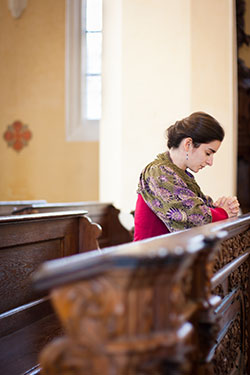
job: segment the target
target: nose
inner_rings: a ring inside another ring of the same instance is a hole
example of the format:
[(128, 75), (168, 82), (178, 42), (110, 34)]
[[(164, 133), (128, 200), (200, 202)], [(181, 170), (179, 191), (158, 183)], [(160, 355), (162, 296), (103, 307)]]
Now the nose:
[(214, 165), (213, 164), (213, 154), (210, 154), (207, 160), (207, 164), (210, 166)]

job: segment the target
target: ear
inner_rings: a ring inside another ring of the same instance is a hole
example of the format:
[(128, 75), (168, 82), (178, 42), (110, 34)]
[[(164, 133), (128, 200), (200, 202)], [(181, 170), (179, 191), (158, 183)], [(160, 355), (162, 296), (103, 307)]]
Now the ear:
[(188, 137), (189, 138), (185, 138), (183, 144), (185, 151), (188, 152), (190, 148), (193, 144), (193, 142), (192, 138)]

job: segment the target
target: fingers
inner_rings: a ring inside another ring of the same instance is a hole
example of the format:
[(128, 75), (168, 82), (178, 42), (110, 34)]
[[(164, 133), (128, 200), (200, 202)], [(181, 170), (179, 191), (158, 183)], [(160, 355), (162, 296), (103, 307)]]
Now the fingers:
[(224, 197), (220, 197), (214, 204), (214, 206), (224, 208), (228, 214), (229, 217), (234, 217), (238, 215), (239, 213), (239, 203), (237, 199), (238, 198), (234, 196), (232, 197), (228, 197), (222, 196)]
[(216, 206), (222, 206), (226, 204), (227, 203), (228, 205), (233, 207), (234, 206), (238, 206), (239, 208), (239, 203), (237, 199), (237, 197), (233, 196), (235, 197), (227, 197), (223, 196), (218, 199), (217, 200), (214, 204)]
[(240, 206), (238, 201), (236, 197), (231, 197), (233, 198), (228, 199), (228, 205), (231, 211), (234, 212), (238, 212), (239, 210), (239, 206)]
[(218, 199), (217, 200), (214, 204), (216, 207), (220, 207), (224, 206), (225, 202), (226, 202), (227, 198), (223, 196), (224, 197), (221, 197)]
[(239, 206), (240, 206), (238, 201), (237, 198), (238, 197), (229, 197), (227, 203), (228, 203), (228, 207), (232, 215), (233, 216), (237, 216), (239, 213)]
[(229, 206), (229, 209), (233, 212), (238, 212), (239, 210), (239, 206), (238, 205), (236, 206)]
[(229, 206), (238, 206), (239, 208), (239, 203), (236, 197), (231, 197), (233, 198), (229, 198), (228, 201)]

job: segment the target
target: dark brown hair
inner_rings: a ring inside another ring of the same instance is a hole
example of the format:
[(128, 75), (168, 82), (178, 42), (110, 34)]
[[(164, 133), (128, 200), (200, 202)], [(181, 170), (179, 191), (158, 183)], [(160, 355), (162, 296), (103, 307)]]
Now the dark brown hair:
[(168, 139), (167, 145), (169, 149), (173, 147), (174, 148), (178, 148), (182, 140), (186, 138), (192, 138), (195, 147), (199, 147), (199, 145), (203, 143), (208, 143), (217, 140), (222, 141), (225, 133), (223, 129), (217, 120), (208, 114), (203, 112), (194, 112), (189, 116), (179, 121), (169, 127), (165, 132), (165, 134)]

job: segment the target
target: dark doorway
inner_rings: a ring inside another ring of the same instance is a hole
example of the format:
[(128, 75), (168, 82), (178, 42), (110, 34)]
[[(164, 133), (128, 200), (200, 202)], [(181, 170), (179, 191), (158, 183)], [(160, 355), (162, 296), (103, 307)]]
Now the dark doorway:
[(242, 212), (245, 213), (250, 212), (250, 67), (247, 62), (240, 58), (240, 49), (245, 46), (250, 49), (250, 35), (247, 34), (245, 30), (245, 25), (246, 6), (250, 7), (250, 0), (247, 1), (243, 0), (236, 0), (237, 28), (237, 46), (238, 68), (238, 145), (237, 176), (237, 194), (241, 207)]

